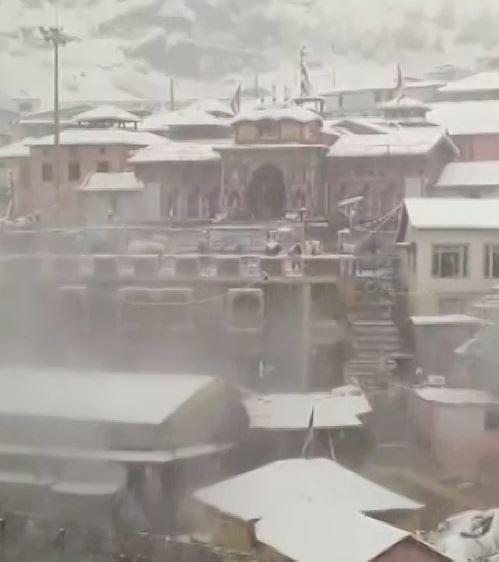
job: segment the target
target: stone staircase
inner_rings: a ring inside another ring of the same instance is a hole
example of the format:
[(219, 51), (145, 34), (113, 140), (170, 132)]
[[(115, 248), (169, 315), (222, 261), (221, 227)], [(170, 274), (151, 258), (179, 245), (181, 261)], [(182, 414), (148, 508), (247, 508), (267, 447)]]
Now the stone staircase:
[(402, 346), (399, 331), (392, 319), (392, 310), (393, 304), (389, 296), (374, 298), (367, 297), (363, 296), (349, 316), (351, 327), (351, 338), (353, 350), (353, 356), (346, 364), (344, 370), (346, 382), (355, 378), (363, 388), (369, 389), (384, 388), (387, 384), (395, 364), (390, 358), (395, 353), (400, 351)]

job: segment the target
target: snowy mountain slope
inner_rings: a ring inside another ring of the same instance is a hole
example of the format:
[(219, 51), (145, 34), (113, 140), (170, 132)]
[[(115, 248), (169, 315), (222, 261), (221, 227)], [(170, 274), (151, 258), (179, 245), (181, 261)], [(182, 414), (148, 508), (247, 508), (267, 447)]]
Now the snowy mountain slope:
[(493, 0), (475, 0), (473, 6), (458, 0), (351, 0), (347, 3), (322, 0), (59, 0), (57, 5), (46, 0), (0, 0), (0, 88), (15, 96), (25, 95), (38, 96), (49, 101), (51, 88), (51, 52), (39, 37), (38, 26), (59, 23), (70, 33), (82, 39), (64, 48), (62, 56), (62, 101), (146, 99), (167, 99), (169, 75), (174, 75), (178, 80), (179, 96), (229, 95), (239, 79), (252, 80), (258, 72), (270, 87), (275, 83), (292, 87), (296, 84), (296, 57), (301, 44), (310, 45), (318, 76), (330, 88), (333, 65), (338, 79), (352, 84), (359, 76), (391, 72), (397, 60), (402, 61), (410, 73), (420, 73), (441, 62), (470, 63), (477, 54), (494, 45), (499, 25), (499, 8)]

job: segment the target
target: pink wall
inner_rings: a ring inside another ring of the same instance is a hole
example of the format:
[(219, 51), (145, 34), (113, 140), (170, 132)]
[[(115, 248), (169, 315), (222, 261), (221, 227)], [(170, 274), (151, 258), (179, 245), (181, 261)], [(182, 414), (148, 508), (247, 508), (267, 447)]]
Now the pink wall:
[[(107, 161), (109, 165), (109, 172), (120, 172), (125, 170), (130, 152), (130, 148), (125, 146), (79, 146), (71, 147), (63, 146), (60, 150), (60, 210), (59, 217), (61, 222), (65, 224), (71, 224), (77, 221), (77, 195), (75, 190), (89, 173), (97, 171), (98, 163)], [(54, 217), (54, 206), (56, 198), (54, 181), (44, 182), (42, 178), (42, 172), (43, 164), (49, 164), (54, 165), (54, 149), (50, 147), (32, 147), (30, 159), (33, 197), (32, 204), (33, 208), (40, 211), (41, 221), (51, 221)], [(80, 166), (80, 179), (73, 181), (69, 180), (69, 166), (71, 162), (78, 162)]]
[(491, 134), (492, 135), (454, 136), (453, 140), (458, 147), (461, 153), (460, 160), (469, 161), (499, 160), (499, 134), (495, 135)]
[(415, 393), (411, 392), (408, 401), (408, 411), (414, 427), (420, 438), (428, 445), (434, 458), (446, 476), (475, 480), (479, 478), (484, 462), (493, 457), (499, 460), (499, 431), (485, 429), (485, 413), (487, 409), (487, 405), (446, 404), (424, 400), (418, 397)]

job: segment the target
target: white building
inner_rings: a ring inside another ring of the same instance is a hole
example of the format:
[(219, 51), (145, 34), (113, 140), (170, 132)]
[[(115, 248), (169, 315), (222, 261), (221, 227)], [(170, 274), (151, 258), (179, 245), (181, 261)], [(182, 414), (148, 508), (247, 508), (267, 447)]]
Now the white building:
[(499, 199), (439, 198), (406, 198), (398, 236), (398, 242), (403, 254), (402, 279), (408, 292), (410, 309), (413, 314), (444, 314), (464, 312), (473, 301), (496, 285), (499, 277)]

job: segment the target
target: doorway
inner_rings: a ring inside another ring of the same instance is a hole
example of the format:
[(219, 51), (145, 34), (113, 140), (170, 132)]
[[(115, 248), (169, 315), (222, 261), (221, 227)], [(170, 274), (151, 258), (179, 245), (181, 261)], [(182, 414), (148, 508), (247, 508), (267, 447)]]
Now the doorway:
[(246, 190), (246, 198), (248, 210), (250, 218), (260, 220), (276, 219), (282, 217), (285, 209), (286, 199), (286, 190), (282, 171), (278, 168), (272, 165), (266, 164), (256, 169)]

